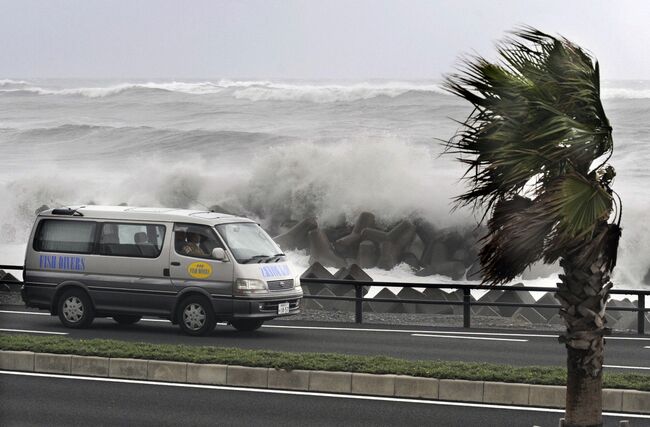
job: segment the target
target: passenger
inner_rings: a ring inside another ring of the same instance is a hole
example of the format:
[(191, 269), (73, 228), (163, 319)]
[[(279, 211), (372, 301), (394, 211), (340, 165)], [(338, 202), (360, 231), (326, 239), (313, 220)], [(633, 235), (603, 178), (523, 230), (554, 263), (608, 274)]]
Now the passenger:
[(201, 241), (201, 235), (197, 233), (193, 232), (187, 232), (187, 240), (188, 240), (182, 248), (180, 253), (190, 256), (195, 256), (204, 257), (208, 254), (200, 247)]

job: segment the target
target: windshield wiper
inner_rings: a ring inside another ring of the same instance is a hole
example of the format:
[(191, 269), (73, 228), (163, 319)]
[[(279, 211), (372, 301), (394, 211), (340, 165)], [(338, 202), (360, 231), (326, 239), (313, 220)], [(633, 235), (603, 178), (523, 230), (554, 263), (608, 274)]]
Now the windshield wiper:
[(265, 259), (269, 257), (269, 255), (255, 255), (244, 261), (244, 263), (249, 263), (254, 260), (260, 260)]
[(279, 253), (268, 257), (268, 259), (266, 259), (265, 263), (268, 263), (272, 261), (277, 262), (279, 261), (280, 257), (287, 256), (283, 253)]

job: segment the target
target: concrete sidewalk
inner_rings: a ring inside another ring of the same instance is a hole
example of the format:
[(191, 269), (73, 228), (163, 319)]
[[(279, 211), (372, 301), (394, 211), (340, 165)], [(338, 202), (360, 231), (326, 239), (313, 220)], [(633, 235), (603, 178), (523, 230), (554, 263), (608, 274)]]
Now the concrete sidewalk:
[[(211, 364), (201, 364), (152, 360), (112, 358), (28, 352), (24, 351), (0, 351), (0, 370), (6, 370), (119, 378), (186, 383), (339, 393), (468, 402), (556, 408), (563, 408), (565, 404), (565, 387), (525, 384), (426, 378), (401, 375), (381, 375), (360, 373), (298, 370), (287, 371), (278, 369)], [(603, 410), (607, 411), (650, 414), (650, 392), (616, 389), (603, 389)]]

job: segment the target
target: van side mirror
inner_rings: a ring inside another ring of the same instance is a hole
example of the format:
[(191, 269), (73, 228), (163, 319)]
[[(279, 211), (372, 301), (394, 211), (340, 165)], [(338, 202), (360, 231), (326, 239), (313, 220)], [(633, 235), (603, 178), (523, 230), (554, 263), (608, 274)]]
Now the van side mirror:
[(221, 261), (225, 261), (226, 259), (226, 254), (223, 248), (220, 248), (218, 247), (213, 249), (211, 254), (214, 259)]

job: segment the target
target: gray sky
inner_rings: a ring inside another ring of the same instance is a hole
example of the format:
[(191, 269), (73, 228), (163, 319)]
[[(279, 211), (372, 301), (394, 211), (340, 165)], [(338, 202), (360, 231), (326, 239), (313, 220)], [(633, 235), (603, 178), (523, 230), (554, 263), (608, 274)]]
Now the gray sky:
[(560, 33), (594, 53), (601, 63), (601, 74), (603, 79), (650, 79), (650, 1), (547, 0), (451, 1), (320, 0), (310, 1), (182, 1), (0, 0), (0, 78), (69, 77), (145, 78), (165, 77), (170, 78), (192, 77), (342, 79), (386, 78), (391, 79), (439, 79), (442, 73), (451, 72), (460, 54), (474, 51), (490, 57), (494, 53), (493, 43), (516, 25), (528, 24), (550, 33)]

